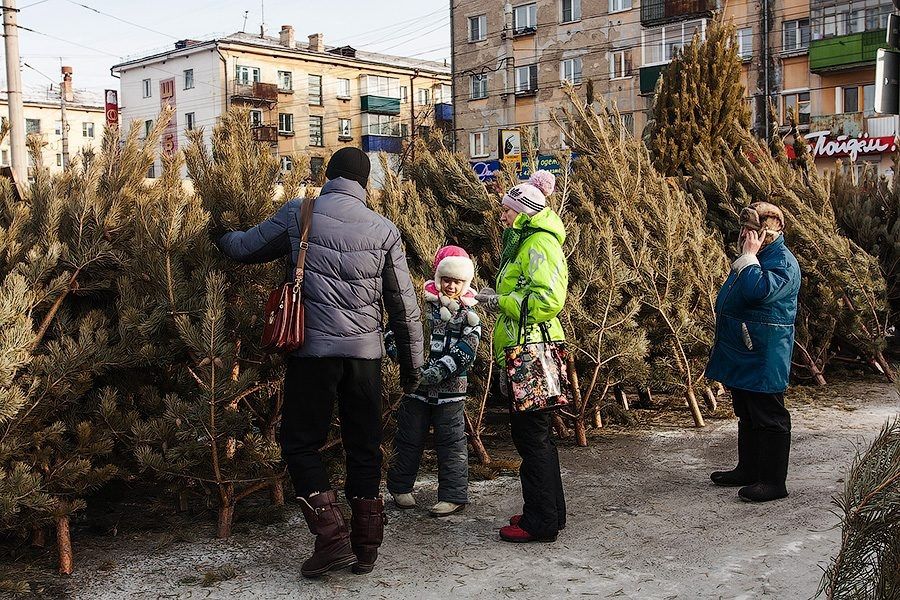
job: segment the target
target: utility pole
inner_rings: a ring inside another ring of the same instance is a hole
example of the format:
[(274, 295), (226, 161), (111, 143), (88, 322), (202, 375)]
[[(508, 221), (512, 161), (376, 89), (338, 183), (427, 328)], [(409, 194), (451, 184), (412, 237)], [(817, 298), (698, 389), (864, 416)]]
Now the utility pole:
[(11, 159), (12, 170), (16, 182), (24, 182), (27, 178), (28, 171), (24, 113), (22, 91), (18, 37), (17, 18), (18, 10), (15, 5), (15, 0), (3, 0), (3, 21), (6, 61), (7, 87), (10, 131)]
[(72, 79), (72, 67), (62, 66), (61, 71), (63, 76), (63, 80), (60, 86), (61, 124), (61, 135), (63, 162), (63, 169), (67, 168), (70, 161), (68, 131), (69, 133), (69, 125), (67, 119), (66, 107), (68, 99), (67, 96), (71, 93)]

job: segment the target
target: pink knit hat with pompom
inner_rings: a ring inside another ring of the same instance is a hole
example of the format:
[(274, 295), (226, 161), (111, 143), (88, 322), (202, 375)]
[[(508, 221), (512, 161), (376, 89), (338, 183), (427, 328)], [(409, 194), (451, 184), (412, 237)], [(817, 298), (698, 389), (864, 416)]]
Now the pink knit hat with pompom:
[(546, 199), (555, 191), (555, 176), (548, 171), (540, 170), (531, 175), (527, 183), (520, 184), (512, 188), (502, 199), (501, 203), (517, 212), (533, 216), (546, 207)]

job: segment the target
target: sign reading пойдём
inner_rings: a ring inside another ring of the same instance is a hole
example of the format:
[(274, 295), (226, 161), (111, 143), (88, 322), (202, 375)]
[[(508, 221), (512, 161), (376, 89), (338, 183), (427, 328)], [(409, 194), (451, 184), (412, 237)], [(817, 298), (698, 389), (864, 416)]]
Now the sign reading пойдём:
[[(807, 134), (803, 137), (808, 141), (813, 158), (830, 158), (847, 157), (853, 162), (861, 155), (879, 154), (887, 152), (893, 152), (897, 150), (898, 144), (896, 136), (869, 137), (868, 134), (861, 134), (855, 137), (846, 135), (830, 136), (831, 131), (820, 131)], [(796, 158), (792, 146), (785, 146), (789, 158)]]

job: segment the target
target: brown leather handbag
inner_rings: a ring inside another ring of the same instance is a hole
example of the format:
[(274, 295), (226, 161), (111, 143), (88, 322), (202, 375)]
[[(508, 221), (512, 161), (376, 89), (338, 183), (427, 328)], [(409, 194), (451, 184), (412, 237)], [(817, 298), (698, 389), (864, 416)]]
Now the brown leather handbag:
[(303, 200), (300, 218), (300, 230), (301, 234), (298, 254), (293, 281), (289, 281), (271, 292), (265, 308), (265, 322), (260, 345), (264, 351), (272, 353), (289, 353), (301, 348), (304, 340), (304, 312), (302, 290), (306, 254), (309, 247), (308, 241), (315, 198)]

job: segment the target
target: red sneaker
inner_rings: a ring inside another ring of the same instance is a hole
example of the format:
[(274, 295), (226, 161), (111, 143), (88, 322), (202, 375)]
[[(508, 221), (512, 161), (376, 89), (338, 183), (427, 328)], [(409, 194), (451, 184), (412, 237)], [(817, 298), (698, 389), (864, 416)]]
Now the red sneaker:
[(500, 538), (504, 541), (516, 543), (541, 542), (555, 542), (558, 536), (555, 534), (551, 537), (537, 537), (530, 534), (516, 525), (508, 525), (500, 529)]

